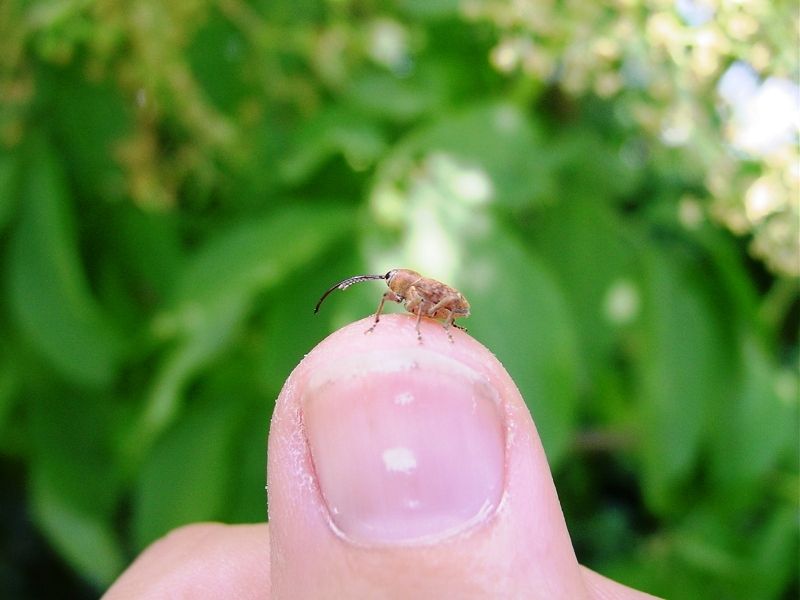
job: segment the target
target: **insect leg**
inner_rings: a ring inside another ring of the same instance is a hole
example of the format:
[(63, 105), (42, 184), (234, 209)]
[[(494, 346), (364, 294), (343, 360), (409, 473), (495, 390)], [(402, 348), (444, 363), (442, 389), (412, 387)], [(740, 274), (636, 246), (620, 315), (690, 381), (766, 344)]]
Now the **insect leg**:
[(418, 341), (421, 342), (422, 338), (420, 328), (420, 324), (423, 314), (427, 314), (425, 307), (427, 304), (415, 286), (411, 286), (407, 292), (406, 297), (407, 298), (405, 306), (407, 311), (417, 316), (415, 327), (416, 328)]
[(441, 300), (434, 305), (428, 310), (428, 314), (431, 315), (435, 314), (437, 311), (443, 308), (446, 308), (454, 302), (456, 302), (459, 300), (459, 296), (452, 294), (442, 298)]
[(423, 311), (422, 310), (422, 303), (420, 302), (417, 307), (416, 331), (418, 340), (421, 344), (422, 338), (420, 330), (420, 324), (422, 316)]
[(391, 301), (398, 302), (402, 301), (400, 297), (391, 290), (386, 292), (382, 296), (375, 314), (375, 319), (373, 325), (368, 329), (364, 332), (367, 333), (373, 331), (375, 327), (379, 322), (382, 311), (384, 304), (387, 299)]
[(447, 305), (451, 306), (461, 298), (455, 294), (451, 294), (441, 299), (427, 311), (428, 315), (432, 316), (441, 311), (446, 311), (447, 316), (444, 317), (445, 321), (443, 325), (450, 341), (453, 342), (452, 336), (450, 332), (450, 327), (454, 326), (458, 329), (467, 330), (453, 322), (458, 315)]
[(449, 313), (443, 325), (446, 333), (450, 342), (453, 343), (454, 341), (450, 332), (450, 328), (454, 323), (455, 315), (452, 311), (448, 311)]

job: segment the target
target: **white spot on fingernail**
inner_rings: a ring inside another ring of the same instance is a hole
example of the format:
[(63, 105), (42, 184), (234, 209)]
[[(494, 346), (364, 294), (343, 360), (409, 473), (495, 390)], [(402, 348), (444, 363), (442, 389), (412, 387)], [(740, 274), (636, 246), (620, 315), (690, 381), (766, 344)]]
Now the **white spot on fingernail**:
[(401, 406), (407, 405), (411, 403), (414, 399), (413, 395), (409, 392), (404, 392), (398, 394), (394, 399), (394, 403)]
[(394, 472), (398, 472), (406, 474), (410, 474), (417, 466), (416, 458), (410, 449), (403, 447), (387, 448), (382, 454), (382, 458), (387, 471)]

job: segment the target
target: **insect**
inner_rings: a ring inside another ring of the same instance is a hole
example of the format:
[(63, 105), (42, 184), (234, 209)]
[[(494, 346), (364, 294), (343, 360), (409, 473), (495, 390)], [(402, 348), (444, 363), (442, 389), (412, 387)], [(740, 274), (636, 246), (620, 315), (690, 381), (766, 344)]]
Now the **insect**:
[(455, 319), (470, 316), (470, 306), (465, 297), (455, 289), (434, 279), (426, 278), (417, 272), (409, 269), (392, 269), (384, 275), (359, 275), (348, 278), (334, 285), (323, 294), (313, 312), (318, 313), (321, 304), (330, 293), (337, 289), (344, 290), (356, 283), (371, 280), (386, 280), (389, 290), (384, 293), (379, 303), (373, 324), (365, 333), (372, 332), (379, 321), (386, 300), (404, 304), (407, 311), (417, 316), (416, 323), (417, 338), (421, 341), (420, 322), (423, 316), (444, 321), (444, 327), (449, 339), (453, 341), (449, 330), (451, 326), (467, 331), (464, 328), (454, 323)]

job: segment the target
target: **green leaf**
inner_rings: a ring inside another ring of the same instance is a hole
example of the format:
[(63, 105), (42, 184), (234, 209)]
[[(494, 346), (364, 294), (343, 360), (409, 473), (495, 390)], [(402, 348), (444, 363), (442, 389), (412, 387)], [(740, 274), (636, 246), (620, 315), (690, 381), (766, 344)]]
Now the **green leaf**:
[(108, 385), (114, 376), (125, 349), (125, 344), (94, 299), (89, 289), (78, 252), (68, 194), (61, 166), (53, 151), (46, 142), (40, 140), (31, 144), (21, 186), (21, 218), (13, 232), (9, 260), (9, 289), (12, 314), (28, 342), (66, 379), (83, 384), (97, 386)]
[(127, 203), (114, 206), (111, 214), (107, 216), (111, 233), (107, 243), (117, 251), (111, 257), (114, 266), (129, 283), (138, 286), (137, 291), (153, 304), (163, 303), (174, 284), (175, 273), (181, 268), (183, 258), (179, 235), (179, 220), (178, 215), (148, 212)]
[(124, 562), (121, 549), (112, 525), (121, 488), (117, 461), (111, 445), (117, 422), (114, 406), (106, 397), (78, 393), (44, 383), (29, 386), (27, 397), (27, 406), (30, 416), (31, 467), (32, 473), (31, 499), (37, 524), (60, 552), (88, 579), (98, 585), (107, 585), (122, 569)]
[(202, 86), (204, 92), (219, 109), (232, 113), (243, 100), (248, 90), (247, 86), (248, 78), (242, 76), (242, 69), (246, 64), (248, 54), (254, 50), (249, 47), (241, 29), (228, 19), (213, 15), (218, 18), (207, 19), (200, 30), (195, 34), (186, 56), (191, 62), (192, 72)]
[(234, 449), (236, 466), (233, 470), (230, 488), (234, 493), (228, 495), (229, 500), (226, 504), (223, 520), (227, 522), (251, 523), (264, 521), (267, 516), (267, 497), (265, 488), (266, 476), (267, 437), (271, 412), (274, 407), (273, 401), (254, 404), (256, 405), (249, 407), (249, 416), (236, 432), (236, 441)]
[(201, 326), (197, 325), (162, 362), (145, 397), (143, 410), (122, 448), (125, 457), (135, 465), (144, 456), (159, 433), (179, 415), (183, 392), (189, 380), (231, 343), (248, 308), (247, 297), (241, 296), (226, 298), (209, 313), (209, 319)]
[(390, 159), (379, 170), (377, 179), (387, 182), (407, 177), (410, 164), (424, 157), (442, 154), (474, 171), (472, 179), (461, 179), (461, 185), (478, 184), (476, 176), (488, 178), (486, 184), (480, 183), (479, 188), (488, 184), (486, 198), (511, 208), (521, 208), (544, 201), (555, 194), (551, 172), (551, 165), (538, 124), (511, 104), (494, 103), (475, 106), (458, 114), (446, 116), (433, 124), (417, 131), (395, 148)]
[(20, 161), (17, 155), (7, 152), (0, 151), (0, 233), (9, 222), (16, 209), (18, 198), (19, 165)]
[(60, 71), (48, 71), (42, 82), (44, 87), (51, 96), (48, 100), (48, 117), (52, 122), (55, 142), (69, 160), (69, 168), (74, 182), (82, 197), (96, 197), (122, 199), (127, 185), (121, 166), (115, 158), (118, 154), (118, 145), (132, 128), (130, 105), (123, 99), (120, 91), (109, 85), (90, 83), (76, 67)]
[(307, 179), (328, 160), (337, 155), (342, 155), (354, 169), (363, 170), (372, 165), (386, 150), (386, 142), (383, 134), (377, 126), (364, 117), (364, 113), (358, 113), (346, 108), (334, 107), (325, 110), (304, 125), (294, 138), (294, 143), (280, 163), (279, 167), (282, 180), (289, 184), (299, 184)]
[(49, 488), (60, 495), (70, 498), (70, 502), (86, 510), (91, 510), (101, 513), (111, 513), (120, 489), (112, 440), (116, 429), (118, 415), (115, 411), (116, 406), (105, 397), (72, 391), (67, 388), (44, 385), (30, 385), (26, 395), (31, 424), (30, 433), (36, 467), (47, 474)]
[(776, 507), (757, 531), (750, 546), (751, 567), (748, 571), (749, 576), (742, 586), (745, 591), (741, 597), (785, 598), (785, 590), (790, 588), (792, 580), (797, 578), (798, 535), (797, 510), (796, 500), (785, 505)]
[(133, 535), (137, 549), (141, 549), (173, 528), (193, 522), (220, 518), (228, 491), (228, 485), (235, 463), (231, 451), (234, 434), (242, 406), (225, 398), (217, 398), (196, 405), (159, 440), (144, 464), (135, 490), (133, 508)]
[(708, 263), (713, 266), (713, 274), (718, 282), (717, 300), (726, 303), (721, 308), (728, 316), (728, 320), (738, 325), (744, 323), (757, 324), (758, 295), (754, 281), (750, 279), (742, 253), (742, 249), (734, 238), (714, 223), (704, 223), (692, 232), (692, 240), (700, 244), (707, 256)]
[(543, 256), (565, 291), (565, 298), (577, 320), (581, 351), (588, 373), (595, 378), (594, 385), (599, 385), (597, 378), (607, 376), (608, 366), (618, 348), (620, 333), (637, 320), (641, 303), (641, 286), (638, 273), (636, 248), (629, 240), (630, 232), (615, 216), (604, 202), (597, 197), (579, 196), (562, 198), (559, 203), (543, 211), (531, 233), (534, 246)]
[(565, 189), (572, 195), (579, 195), (604, 199), (609, 198), (617, 198), (634, 192), (642, 177), (642, 170), (638, 164), (624, 161), (620, 141), (609, 139), (594, 128), (587, 127), (587, 122), (582, 122), (579, 126), (566, 129), (561, 136), (551, 141), (551, 162), (557, 166), (556, 175), (561, 189)]
[(644, 308), (640, 343), (642, 352), (639, 368), (640, 386), (638, 391), (644, 491), (649, 507), (658, 512), (674, 510), (680, 505), (679, 492), (695, 465), (709, 418), (732, 390), (731, 373), (736, 373), (736, 366), (728, 362), (725, 336), (721, 333), (706, 301), (699, 276), (680, 262), (679, 257), (651, 251), (646, 257)]
[(15, 405), (20, 387), (21, 379), (17, 362), (5, 347), (0, 346), (0, 438), (2, 438), (6, 423)]
[(178, 311), (178, 318), (188, 325), (188, 330), (207, 321), (200, 318), (210, 316), (215, 306), (227, 297), (249, 297), (278, 283), (295, 269), (318, 257), (330, 242), (347, 234), (354, 222), (354, 215), (349, 209), (298, 205), (261, 217), (237, 223), (208, 243), (189, 261), (179, 275), (174, 294), (173, 305)]
[(346, 91), (348, 102), (360, 112), (380, 118), (403, 122), (408, 122), (443, 105), (445, 97), (444, 82), (440, 71), (434, 71), (416, 69), (412, 77), (402, 77), (386, 72), (368, 72), (355, 79)]
[(796, 385), (790, 373), (781, 374), (758, 340), (749, 334), (742, 342), (743, 368), (742, 385), (720, 411), (709, 439), (713, 443), (710, 466), (718, 484), (729, 492), (745, 493), (755, 499), (760, 498), (763, 492), (758, 481), (764, 481), (781, 456), (788, 454), (796, 443), (796, 430), (797, 398), (790, 392), (782, 398), (778, 389), (782, 378), (788, 378), (790, 389)]
[(45, 479), (34, 475), (31, 500), (33, 514), (37, 524), (58, 552), (82, 575), (99, 588), (105, 588), (119, 575), (126, 563), (119, 540), (115, 536), (110, 519), (94, 511), (75, 507), (65, 498), (52, 490)]
[(439, 19), (456, 16), (462, 6), (459, 0), (405, 0), (399, 4), (398, 8), (411, 17), (422, 19)]

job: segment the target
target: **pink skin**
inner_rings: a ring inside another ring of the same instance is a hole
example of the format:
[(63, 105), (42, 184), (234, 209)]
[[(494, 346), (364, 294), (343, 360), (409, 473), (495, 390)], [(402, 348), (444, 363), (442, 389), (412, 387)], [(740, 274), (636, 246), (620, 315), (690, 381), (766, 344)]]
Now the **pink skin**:
[(426, 319), (421, 323), (423, 342), (417, 340), (413, 315), (386, 315), (372, 333), (365, 335), (372, 317), (340, 329), (317, 346), (290, 375), (277, 402), (270, 431), (268, 459), (270, 525), (245, 526), (197, 525), (180, 529), (154, 544), (129, 568), (104, 597), (110, 599), (176, 596), (199, 598), (459, 598), (636, 599), (653, 597), (620, 585), (578, 565), (536, 429), (516, 386), (493, 355), (468, 335), (454, 330), (452, 344), (440, 323)]

